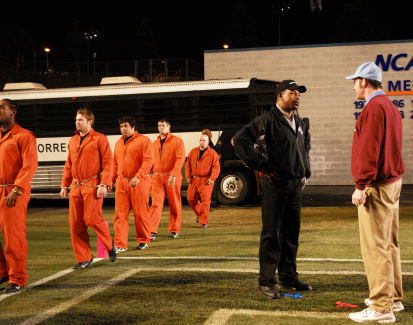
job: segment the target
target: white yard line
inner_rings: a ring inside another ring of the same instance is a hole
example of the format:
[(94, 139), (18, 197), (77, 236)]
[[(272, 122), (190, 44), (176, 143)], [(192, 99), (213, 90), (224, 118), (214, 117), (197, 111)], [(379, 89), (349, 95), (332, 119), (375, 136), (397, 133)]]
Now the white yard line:
[(303, 317), (307, 318), (336, 319), (343, 319), (348, 318), (347, 314), (340, 313), (322, 312), (313, 312), (285, 311), (264, 311), (260, 310), (228, 309), (221, 309), (214, 312), (211, 316), (203, 325), (224, 325), (232, 316), (237, 315), (245, 315), (250, 317), (257, 316), (284, 317)]
[[(82, 294), (34, 316), (19, 324), (22, 325), (33, 325), (43, 321), (65, 311), (70, 308), (111, 287), (123, 281), (127, 278), (139, 272), (215, 272), (238, 273), (257, 273), (258, 270), (254, 269), (242, 269), (208, 268), (186, 267), (168, 267), (164, 268), (156, 267), (137, 267), (139, 268), (134, 268), (92, 288), (86, 291)], [(240, 314), (238, 313), (257, 315), (291, 316), (295, 315), (305, 317), (328, 318), (335, 318), (334, 313), (321, 313), (299, 312), (281, 312), (275, 311), (271, 312), (240, 310), (220, 310), (212, 315), (210, 319), (204, 324), (223, 324), (234, 314)], [(303, 271), (299, 273), (310, 274), (361, 274), (363, 273), (358, 273), (342, 271), (343, 272)], [(41, 280), (37, 282), (46, 283)], [(335, 313), (339, 316), (343, 314)]]
[(99, 293), (105, 290), (110, 287), (115, 285), (136, 273), (140, 270), (138, 269), (132, 269), (118, 276), (113, 278), (106, 282), (98, 285), (80, 295), (49, 309), (34, 316), (19, 324), (22, 325), (32, 325), (37, 324), (45, 320), (65, 311), (70, 308), (88, 299), (94, 295)]
[[(64, 270), (39, 280), (25, 287), (25, 290), (28, 290), (51, 281), (71, 273), (71, 272), (75, 271), (72, 267), (68, 269)], [(0, 301), (4, 300), (5, 299), (18, 293), (13, 293), (11, 294), (4, 294), (0, 295)], [(104, 258), (94, 258), (94, 263), (101, 261)]]
[[(191, 259), (194, 260), (258, 260), (258, 257), (242, 257), (220, 256), (118, 256), (118, 258), (123, 259), (149, 260), (155, 260), (159, 259), (170, 260), (176, 259), (187, 260)], [(305, 261), (334, 262), (363, 262), (363, 259), (349, 259), (327, 258), (297, 258), (297, 261)], [(413, 263), (413, 260), (402, 260), (401, 263), (404, 264), (409, 264)]]
[[(216, 256), (141, 256), (143, 257), (135, 256), (118, 256), (118, 259), (133, 260), (259, 260), (255, 257), (246, 257)], [(25, 291), (66, 275), (74, 271), (72, 267), (47, 277), (39, 280), (25, 287)], [(353, 271), (307, 271), (303, 270), (298, 273), (304, 274), (317, 275), (317, 274), (324, 275), (365, 275), (365, 272)], [(297, 258), (298, 261), (331, 261), (340, 263), (341, 262), (362, 262), (362, 259), (347, 259), (325, 258)], [(244, 269), (240, 270), (234, 269), (212, 269), (213, 271), (218, 272), (250, 273), (257, 273), (258, 269)], [(0, 301), (1, 301), (15, 294), (2, 294), (0, 297)], [(413, 263), (413, 260), (403, 260), (402, 263)], [(403, 272), (403, 275), (413, 275), (413, 272)], [(104, 259), (101, 258), (95, 258), (93, 262), (98, 262)], [(206, 268), (202, 268), (203, 271), (207, 270)]]

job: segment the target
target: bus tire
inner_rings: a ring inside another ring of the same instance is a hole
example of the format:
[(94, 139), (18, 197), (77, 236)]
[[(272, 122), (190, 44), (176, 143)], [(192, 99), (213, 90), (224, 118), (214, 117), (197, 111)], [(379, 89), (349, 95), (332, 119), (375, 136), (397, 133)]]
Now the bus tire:
[(220, 179), (217, 196), (218, 200), (221, 204), (238, 204), (245, 203), (247, 200), (251, 191), (251, 184), (252, 186), (251, 178), (248, 174), (242, 171), (236, 170), (224, 170), (223, 174)]

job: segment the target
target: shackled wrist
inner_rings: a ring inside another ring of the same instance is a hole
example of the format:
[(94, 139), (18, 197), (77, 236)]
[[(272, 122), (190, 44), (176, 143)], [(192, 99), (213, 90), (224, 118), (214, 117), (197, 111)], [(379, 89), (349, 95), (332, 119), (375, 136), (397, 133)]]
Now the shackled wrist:
[(97, 186), (98, 188), (102, 187), (106, 189), (107, 191), (108, 186), (105, 184), (100, 184)]
[(18, 196), (20, 196), (22, 193), (22, 191), (20, 191), (16, 188), (18, 187), (14, 187), (13, 189), (12, 187), (12, 191)]

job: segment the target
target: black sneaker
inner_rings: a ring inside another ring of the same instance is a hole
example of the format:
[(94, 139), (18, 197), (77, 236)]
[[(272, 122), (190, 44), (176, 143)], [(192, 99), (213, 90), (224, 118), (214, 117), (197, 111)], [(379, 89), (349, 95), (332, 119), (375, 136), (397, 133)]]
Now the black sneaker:
[(118, 253), (123, 253), (128, 251), (128, 249), (123, 247), (117, 247), (117, 253), (120, 254)]
[(8, 281), (9, 279), (9, 277), (7, 276), (4, 277), (0, 279), (0, 284)]
[(202, 229), (206, 229), (208, 226), (206, 224), (202, 224), (201, 227)]
[(179, 233), (175, 232), (170, 232), (169, 235), (170, 238), (178, 238), (179, 237)]
[(108, 250), (109, 256), (110, 261), (113, 262), (116, 260), (118, 253), (114, 240), (112, 243), (113, 246), (111, 250)]
[(196, 223), (199, 223), (199, 218), (197, 216), (196, 221)]
[(279, 281), (279, 285), (278, 283), (279, 288), (284, 289), (290, 289), (298, 291), (310, 291), (312, 290), (312, 286), (309, 284), (304, 283), (297, 279), (296, 279), (292, 281)]
[(91, 267), (93, 264), (93, 255), (92, 258), (90, 260), (82, 262), (77, 263), (77, 264), (72, 268), (76, 270), (80, 269), (83, 269)]
[(151, 236), (150, 240), (153, 241), (156, 239), (156, 235), (158, 234), (151, 232)]
[(147, 248), (148, 248), (148, 244), (146, 243), (141, 243), (137, 246), (137, 250), (143, 250)]
[(274, 299), (280, 299), (281, 297), (281, 296), (277, 289), (273, 286), (258, 285), (258, 291), (262, 293), (261, 294), (267, 298)]
[(16, 284), (12, 283), (8, 283), (8, 284), (4, 290), (4, 293), (7, 294), (16, 293), (22, 291), (24, 288), (24, 286), (20, 286)]

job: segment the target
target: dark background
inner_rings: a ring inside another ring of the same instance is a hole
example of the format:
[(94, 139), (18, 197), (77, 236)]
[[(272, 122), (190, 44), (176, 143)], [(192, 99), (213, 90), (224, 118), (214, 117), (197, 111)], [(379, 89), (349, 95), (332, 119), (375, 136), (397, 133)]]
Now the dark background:
[[(310, 0), (214, 1), (125, 1), (109, 2), (85, 1), (81, 2), (73, 1), (38, 2), (37, 6), (28, 6), (21, 3), (1, 4), (6, 7), (2, 12), (0, 22), (0, 57), (9, 58), (24, 57), (29, 60), (35, 58), (39, 59), (45, 56), (42, 48), (47, 47), (51, 48), (48, 60), (78, 60), (96, 53), (96, 60), (126, 60), (156, 58), (189, 58), (202, 61), (204, 50), (222, 49), (223, 43), (228, 42), (231, 48), (265, 47), (352, 42), (362, 42), (413, 39), (411, 10), (407, 8), (409, 1), (335, 0), (321, 0), (321, 8), (310, 9)], [(99, 36), (91, 40), (85, 39), (85, 33), (95, 33)]]

